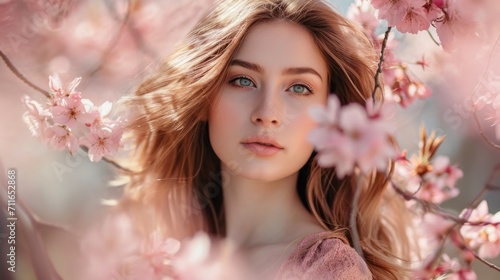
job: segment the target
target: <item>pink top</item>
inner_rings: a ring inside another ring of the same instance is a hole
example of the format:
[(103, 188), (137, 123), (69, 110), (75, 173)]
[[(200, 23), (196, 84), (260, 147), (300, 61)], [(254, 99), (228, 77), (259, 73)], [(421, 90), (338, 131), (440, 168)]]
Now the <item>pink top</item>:
[[(345, 280), (356, 279), (372, 279), (372, 275), (363, 259), (357, 253), (353, 248), (345, 244), (339, 239), (334, 238), (320, 239), (321, 233), (317, 233), (308, 236), (302, 240), (281, 267), (275, 280), (304, 280), (341, 279)], [(307, 246), (316, 240), (310, 247)]]

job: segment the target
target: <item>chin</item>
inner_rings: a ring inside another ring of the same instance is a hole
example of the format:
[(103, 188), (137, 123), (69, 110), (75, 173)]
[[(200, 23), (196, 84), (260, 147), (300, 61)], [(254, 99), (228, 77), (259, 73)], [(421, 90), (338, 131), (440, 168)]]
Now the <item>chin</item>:
[(267, 166), (264, 164), (261, 166), (250, 166), (252, 167), (243, 166), (240, 170), (239, 176), (249, 179), (257, 181), (268, 182), (266, 183), (277, 181), (288, 177), (293, 175), (297, 173), (299, 169), (295, 170), (296, 169), (290, 170), (284, 170), (282, 167), (275, 164), (272, 166)]

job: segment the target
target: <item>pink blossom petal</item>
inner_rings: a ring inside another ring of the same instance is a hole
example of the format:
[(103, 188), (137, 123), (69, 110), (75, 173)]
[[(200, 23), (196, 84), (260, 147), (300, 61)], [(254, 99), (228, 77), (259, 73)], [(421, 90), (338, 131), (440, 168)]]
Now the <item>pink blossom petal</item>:
[(118, 148), (120, 144), (120, 140), (123, 132), (123, 128), (119, 125), (114, 126), (116, 127), (106, 127), (99, 129), (90, 131), (88, 134), (80, 138), (80, 144), (85, 146), (89, 148), (88, 153), (90, 160), (94, 162), (100, 161), (104, 156), (112, 156), (116, 153)]
[(27, 96), (23, 96), (22, 100), (23, 104), (27, 111), (23, 115), (23, 120), (28, 126), (32, 135), (39, 138), (44, 142), (48, 141), (46, 134), (47, 125), (47, 121), (49, 113), (41, 104)]
[(378, 15), (380, 19), (386, 19), (390, 26), (396, 26), (405, 16), (407, 11), (410, 6), (410, 1), (414, 0), (371, 0), (372, 5), (377, 9), (379, 9), (379, 15)]
[(425, 4), (425, 0), (413, 0), (411, 6), (407, 11), (402, 20), (397, 23), (396, 27), (400, 32), (405, 33), (409, 33), (416, 34), (420, 31), (429, 29), (430, 25), (430, 21), (427, 16), (426, 9), (422, 6)]

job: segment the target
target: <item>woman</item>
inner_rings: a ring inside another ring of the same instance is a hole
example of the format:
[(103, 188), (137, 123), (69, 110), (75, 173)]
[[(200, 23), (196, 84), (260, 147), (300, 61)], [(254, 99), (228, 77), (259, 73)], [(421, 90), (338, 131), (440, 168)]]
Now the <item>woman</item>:
[[(264, 279), (388, 279), (403, 279), (407, 272), (403, 261), (408, 259), (408, 243), (405, 237), (405, 208), (401, 199), (389, 195), (386, 176), (380, 173), (364, 178), (354, 175), (339, 179), (335, 176), (335, 168), (319, 168), (313, 148), (306, 138), (315, 124), (307, 113), (312, 106), (326, 103), (329, 93), (335, 93), (343, 104), (354, 102), (364, 104), (374, 88), (377, 54), (362, 31), (322, 2), (314, 0), (227, 0), (220, 2), (201, 20), (150, 78), (143, 82), (126, 103), (139, 111), (130, 127), (135, 143), (129, 182), (121, 206), (133, 216), (143, 234), (157, 230), (166, 236), (182, 239), (202, 230), (214, 236), (227, 238), (236, 244), (251, 270)], [(351, 247), (354, 238), (348, 225), (351, 205), (358, 180), (363, 187), (357, 214), (357, 225), (364, 260)]]

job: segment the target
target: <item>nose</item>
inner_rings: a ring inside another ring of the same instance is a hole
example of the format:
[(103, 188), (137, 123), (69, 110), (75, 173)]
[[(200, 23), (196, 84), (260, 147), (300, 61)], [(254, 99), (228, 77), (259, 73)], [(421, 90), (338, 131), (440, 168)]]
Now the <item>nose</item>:
[(254, 124), (259, 125), (266, 127), (279, 127), (282, 123), (282, 119), (284, 114), (284, 110), (283, 101), (279, 92), (263, 91), (258, 94), (258, 102), (257, 100), (255, 110), (252, 112), (251, 119)]

